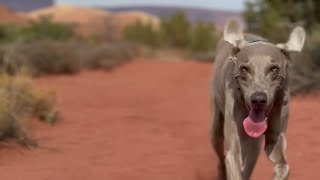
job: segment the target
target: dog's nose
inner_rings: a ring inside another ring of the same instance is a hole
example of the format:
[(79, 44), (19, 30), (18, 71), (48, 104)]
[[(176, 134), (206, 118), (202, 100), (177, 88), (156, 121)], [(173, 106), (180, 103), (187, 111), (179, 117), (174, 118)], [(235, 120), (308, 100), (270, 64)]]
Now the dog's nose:
[(264, 106), (267, 102), (267, 97), (266, 93), (260, 92), (256, 92), (252, 94), (250, 98), (251, 98), (251, 101), (252, 105), (259, 106)]

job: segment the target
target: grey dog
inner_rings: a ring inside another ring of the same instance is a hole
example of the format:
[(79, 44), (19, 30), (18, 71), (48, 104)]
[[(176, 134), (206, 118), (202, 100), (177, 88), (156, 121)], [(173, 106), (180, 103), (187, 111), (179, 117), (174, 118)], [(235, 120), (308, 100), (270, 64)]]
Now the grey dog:
[(252, 35), (244, 34), (242, 25), (233, 20), (229, 20), (225, 26), (223, 39), (219, 41), (217, 47), (212, 88), (212, 109), (213, 113), (212, 136), (211, 140), (215, 151), (219, 159), (218, 170), (219, 179), (238, 180), (249, 180), (256, 163), (259, 154), (263, 139), (265, 140), (265, 144), (264, 149), (268, 157), (274, 164), (274, 180), (284, 180), (289, 178), (289, 168), (286, 157), (286, 142), (285, 133), (287, 128), (289, 107), (288, 70), (288, 63), (290, 63), (290, 52), (300, 52), (303, 47), (306, 35), (304, 29), (298, 25), (291, 33), (287, 43), (275, 45), (258, 36)]

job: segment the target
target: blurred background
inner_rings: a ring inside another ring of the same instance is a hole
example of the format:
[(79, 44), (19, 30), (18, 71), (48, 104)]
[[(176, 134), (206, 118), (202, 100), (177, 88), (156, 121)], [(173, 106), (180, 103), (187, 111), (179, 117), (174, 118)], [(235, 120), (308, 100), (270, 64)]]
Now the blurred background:
[[(2, 140), (0, 144), (1, 169), (5, 170), (0, 175), (0, 179), (12, 180), (21, 179), (44, 180), (63, 179), (113, 179), (196, 180), (211, 180), (216, 178), (216, 158), (212, 150), (209, 139), (210, 117), (209, 103), (210, 85), (215, 56), (215, 47), (221, 36), (224, 25), (229, 18), (236, 19), (246, 27), (246, 31), (260, 35), (275, 43), (282, 43), (288, 40), (290, 31), (297, 25), (305, 27), (308, 35), (303, 53), (292, 54), (290, 65), (290, 84), (292, 96), (291, 109), (288, 133), (288, 157), (293, 179), (314, 179), (318, 174), (315, 168), (320, 166), (320, 144), (318, 136), (320, 127), (316, 114), (320, 107), (320, 1), (312, 0), (156, 0), (11, 0), (0, 0), (0, 136)], [(272, 165), (262, 154), (252, 179), (272, 179)]]

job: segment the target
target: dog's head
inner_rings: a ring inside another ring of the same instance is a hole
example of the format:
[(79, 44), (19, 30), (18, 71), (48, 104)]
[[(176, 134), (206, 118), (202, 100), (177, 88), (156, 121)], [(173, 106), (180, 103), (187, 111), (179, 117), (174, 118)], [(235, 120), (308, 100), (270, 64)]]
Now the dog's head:
[(296, 52), (300, 52), (303, 47), (305, 39), (305, 30), (301, 27), (296, 27), (292, 32), (287, 43), (285, 44), (279, 44), (275, 45), (271, 43), (262, 41), (247, 42), (244, 38), (243, 28), (235, 21), (229, 21), (226, 26), (224, 32), (224, 40), (233, 45), (233, 49), (231, 57), (235, 64), (234, 74), (245, 103), (249, 111), (249, 116), (245, 119), (243, 123), (245, 130), (250, 137), (258, 137), (266, 131), (267, 127), (267, 119), (268, 113), (272, 107), (278, 90), (287, 77), (287, 67), (290, 60), (289, 53), (293, 51)]

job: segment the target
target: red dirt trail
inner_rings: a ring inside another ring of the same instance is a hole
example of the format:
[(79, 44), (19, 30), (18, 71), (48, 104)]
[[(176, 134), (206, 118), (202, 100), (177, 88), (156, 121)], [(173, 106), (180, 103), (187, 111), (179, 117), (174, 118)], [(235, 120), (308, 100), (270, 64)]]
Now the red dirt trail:
[[(48, 77), (37, 80), (38, 86), (52, 87), (56, 89), (58, 97), (58, 104), (62, 119), (56, 125), (52, 126), (36, 122), (32, 132), (33, 136), (46, 148), (27, 150), (11, 143), (1, 145), (0, 154), (0, 179), (7, 180), (153, 180), (215, 180), (216, 169), (216, 159), (209, 142), (209, 127), (210, 123), (209, 102), (209, 84), (211, 72), (211, 65), (192, 62), (185, 62), (175, 63), (169, 62), (140, 60), (125, 65), (112, 72), (85, 72), (75, 76), (64, 76)], [(316, 96), (294, 97), (291, 106), (291, 114), (288, 132), (288, 157), (291, 168), (291, 179), (318, 179), (320, 163), (320, 119), (318, 115), (320, 108), (320, 97)], [(267, 180), (272, 178), (272, 165), (262, 153), (252, 179), (257, 180)]]

